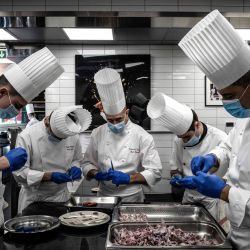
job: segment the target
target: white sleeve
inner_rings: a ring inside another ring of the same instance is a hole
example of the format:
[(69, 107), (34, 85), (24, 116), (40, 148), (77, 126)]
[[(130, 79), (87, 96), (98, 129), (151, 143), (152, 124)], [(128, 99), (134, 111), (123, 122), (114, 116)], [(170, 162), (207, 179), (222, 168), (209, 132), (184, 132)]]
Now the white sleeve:
[(233, 128), (228, 135), (225, 141), (222, 141), (216, 148), (209, 152), (216, 155), (220, 162), (220, 166), (227, 166), (228, 169), (229, 164), (232, 147), (231, 144), (232, 146), (231, 142), (235, 136), (235, 128)]
[(140, 174), (144, 177), (146, 181), (149, 186), (153, 186), (157, 181), (161, 179), (162, 173), (162, 166), (158, 152), (155, 147), (155, 144), (152, 136), (150, 135), (146, 138), (147, 139), (142, 141), (141, 149), (141, 153), (142, 157), (141, 162), (142, 166), (144, 169)]
[(22, 147), (27, 151), (27, 155), (28, 155), (27, 161), (24, 166), (20, 169), (16, 171), (13, 172), (13, 175), (16, 181), (20, 184), (26, 186), (30, 186), (40, 184), (40, 183), (42, 180), (44, 173), (44, 172), (30, 169), (30, 164), (32, 160), (31, 158), (32, 156), (32, 147), (30, 139), (28, 135), (26, 134), (20, 133), (17, 138), (16, 147)]
[(173, 143), (173, 148), (171, 158), (169, 162), (170, 166), (171, 171), (172, 170), (176, 170), (178, 169), (183, 170), (182, 160), (183, 152), (180, 152), (180, 147), (178, 142), (178, 138), (176, 136)]
[(97, 146), (95, 142), (96, 133), (93, 131), (91, 135), (90, 141), (85, 153), (84, 156), (81, 166), (83, 171), (83, 175), (86, 177), (89, 171), (94, 169), (98, 170), (97, 166), (98, 166), (97, 160), (98, 158), (98, 150)]
[(227, 216), (230, 221), (233, 225), (238, 227), (242, 226), (250, 228), (250, 191), (239, 188), (233, 187), (231, 187), (229, 193), (229, 197), (228, 210)]

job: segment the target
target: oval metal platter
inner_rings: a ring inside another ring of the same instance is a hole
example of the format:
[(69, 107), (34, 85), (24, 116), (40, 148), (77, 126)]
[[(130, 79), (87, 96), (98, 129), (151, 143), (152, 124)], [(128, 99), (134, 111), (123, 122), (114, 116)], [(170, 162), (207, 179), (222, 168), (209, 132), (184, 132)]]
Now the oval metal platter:
[(79, 228), (83, 228), (92, 227), (100, 225), (107, 223), (110, 219), (110, 216), (107, 214), (101, 212), (95, 211), (91, 211), (85, 210), (87, 211), (79, 211), (67, 213), (59, 217), (59, 219), (63, 225), (71, 227)]

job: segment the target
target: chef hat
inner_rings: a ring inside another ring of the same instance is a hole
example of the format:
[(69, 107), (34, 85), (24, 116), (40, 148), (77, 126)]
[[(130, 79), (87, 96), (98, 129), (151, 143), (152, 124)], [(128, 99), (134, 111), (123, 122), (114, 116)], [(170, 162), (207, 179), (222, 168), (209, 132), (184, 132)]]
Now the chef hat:
[(164, 126), (169, 130), (175, 134), (178, 135), (182, 135), (186, 133), (190, 127), (192, 123), (193, 119), (193, 114), (191, 109), (185, 105), (180, 103), (168, 96), (163, 94), (164, 93), (156, 93), (151, 99), (148, 104), (147, 108), (147, 112), (148, 116), (152, 119), (154, 119)]
[(106, 68), (97, 72), (94, 77), (94, 81), (95, 81), (98, 91), (100, 97), (102, 102), (103, 108), (106, 114), (111, 115), (115, 115), (120, 113), (125, 107), (126, 106), (125, 97), (121, 80), (119, 73), (115, 70), (110, 68)]
[(226, 18), (222, 16), (218, 10), (215, 10), (210, 13), (191, 29), (180, 42), (179, 45), (186, 54), (206, 75), (220, 90), (230, 85), (236, 81), (249, 71), (250, 67), (250, 49), (248, 45), (239, 35), (233, 27), (227, 20)]
[(35, 113), (34, 109), (34, 105), (32, 104), (27, 104), (26, 106), (26, 110), (27, 114)]
[(51, 114), (50, 121), (50, 126), (53, 133), (55, 135), (59, 138), (65, 139), (66, 138), (70, 136), (72, 136), (84, 131), (90, 126), (92, 119), (90, 112), (78, 106), (72, 106), (68, 107), (62, 107), (56, 110)]
[(45, 47), (31, 55), (19, 63), (17, 64), (12, 64), (5, 70), (3, 74), (14, 88), (28, 103), (37, 96), (51, 84), (64, 72), (63, 68), (59, 64), (55, 57), (48, 48)]

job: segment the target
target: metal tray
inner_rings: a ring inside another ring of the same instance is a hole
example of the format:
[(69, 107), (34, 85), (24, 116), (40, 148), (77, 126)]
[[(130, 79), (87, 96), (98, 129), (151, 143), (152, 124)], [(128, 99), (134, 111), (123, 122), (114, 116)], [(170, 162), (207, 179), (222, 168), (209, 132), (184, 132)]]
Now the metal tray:
[(40, 215), (32, 215), (30, 216), (26, 216), (16, 217), (5, 222), (3, 228), (4, 226), (4, 229), (12, 233), (19, 234), (32, 234), (46, 232), (50, 231), (60, 226), (60, 222), (58, 218), (50, 216)]
[(219, 245), (207, 246), (126, 246), (116, 245), (112, 243), (112, 238), (114, 229), (118, 229), (123, 228), (132, 229), (149, 225), (155, 225), (159, 223), (116, 223), (109, 225), (107, 238), (106, 243), (106, 249), (110, 250), (115, 249), (113, 250), (122, 249), (130, 250), (138, 249), (136, 250), (149, 249), (153, 250), (166, 249), (177, 249), (181, 250), (192, 249), (198, 249), (202, 250), (209, 249), (224, 249), (231, 250), (232, 248), (231, 244), (226, 238), (222, 231), (214, 224), (207, 222), (192, 222), (188, 223), (182, 222), (170, 222), (165, 224), (169, 225), (174, 226), (183, 230), (183, 231), (190, 232), (194, 233), (198, 235), (206, 235), (210, 239), (216, 239)]
[(126, 214), (145, 214), (148, 222), (163, 222), (161, 221), (170, 222), (216, 222), (213, 218), (204, 208), (192, 205), (184, 205), (173, 203), (174, 204), (169, 203), (167, 204), (154, 204), (132, 205), (122, 205), (115, 208), (113, 212), (112, 218), (112, 222), (119, 222), (119, 215), (123, 213)]
[[(84, 197), (76, 196), (72, 196), (70, 200), (65, 204), (65, 206), (70, 208), (75, 207), (75, 208), (84, 207), (83, 202), (96, 202), (97, 204), (95, 207), (111, 208), (118, 204), (119, 200), (119, 198), (117, 197), (101, 197), (89, 196)], [(90, 206), (89, 208), (91, 208)]]
[(87, 228), (101, 225), (106, 223), (110, 221), (110, 216), (107, 214), (101, 212), (95, 211), (77, 211), (75, 212), (67, 213), (59, 217), (59, 219), (63, 225), (70, 227), (79, 228)]

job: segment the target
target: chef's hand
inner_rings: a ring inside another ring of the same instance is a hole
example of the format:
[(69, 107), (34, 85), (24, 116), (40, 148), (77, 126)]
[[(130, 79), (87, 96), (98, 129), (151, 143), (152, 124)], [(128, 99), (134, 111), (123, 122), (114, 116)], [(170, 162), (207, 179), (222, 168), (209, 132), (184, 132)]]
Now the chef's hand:
[(81, 169), (78, 167), (74, 166), (70, 168), (68, 172), (68, 175), (73, 179), (71, 180), (76, 180), (81, 179), (82, 173)]
[(60, 184), (72, 181), (71, 177), (66, 173), (54, 172), (52, 172), (51, 177), (51, 181), (56, 182), (54, 183)]
[(203, 171), (201, 172), (207, 173), (212, 167), (216, 166), (217, 160), (216, 156), (213, 154), (208, 154), (204, 156), (197, 156), (192, 159), (191, 164), (191, 166), (192, 172), (195, 176), (198, 171)]
[(197, 176), (191, 176), (193, 177), (193, 181), (196, 186), (197, 191), (206, 196), (208, 196), (214, 198), (220, 198), (221, 193), (224, 188), (226, 185), (225, 181), (219, 177), (215, 175), (211, 175), (201, 172), (197, 172)]
[(121, 171), (120, 171), (109, 169), (108, 173), (109, 175), (112, 179), (112, 183), (117, 185), (118, 187), (121, 184), (129, 184), (130, 182), (130, 175)]
[(107, 171), (100, 171), (96, 173), (95, 178), (97, 181), (108, 181), (112, 179), (108, 173)]
[(184, 177), (178, 180), (178, 185), (185, 188), (192, 189), (196, 189), (197, 187), (193, 180), (193, 176), (188, 176)]
[(13, 149), (6, 153), (4, 156), (8, 161), (9, 163), (9, 168), (11, 172), (19, 169), (24, 166), (27, 160), (27, 153), (25, 149), (20, 147)]
[(170, 184), (177, 187), (180, 186), (178, 182), (182, 177), (182, 176), (178, 174), (174, 174), (171, 178), (170, 180)]

